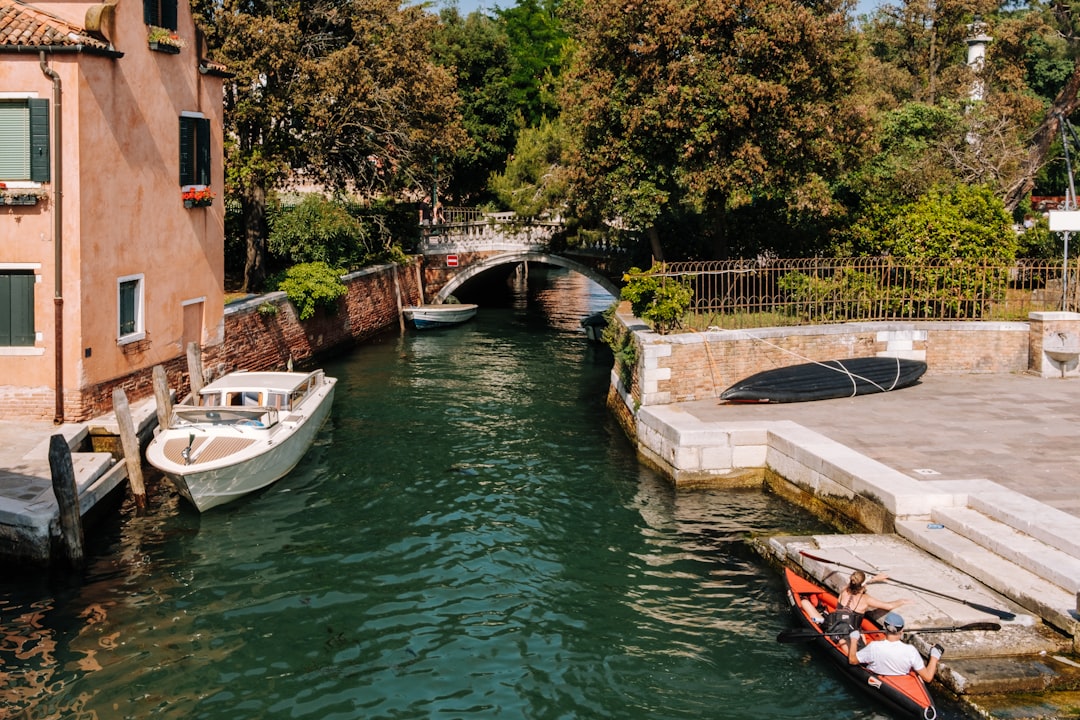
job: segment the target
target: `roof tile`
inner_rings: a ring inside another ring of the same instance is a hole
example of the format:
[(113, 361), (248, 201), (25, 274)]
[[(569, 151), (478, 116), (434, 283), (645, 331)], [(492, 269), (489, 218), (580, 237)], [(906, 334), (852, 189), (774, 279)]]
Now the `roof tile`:
[(90, 36), (86, 30), (48, 12), (27, 4), (21, 0), (0, 0), (0, 46), (85, 46), (103, 49), (108, 49), (109, 45), (101, 40)]

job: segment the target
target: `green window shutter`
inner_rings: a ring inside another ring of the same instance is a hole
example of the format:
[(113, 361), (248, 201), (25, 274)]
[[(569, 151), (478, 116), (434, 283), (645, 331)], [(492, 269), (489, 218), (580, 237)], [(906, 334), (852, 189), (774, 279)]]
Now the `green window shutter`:
[(35, 276), (31, 273), (1, 273), (0, 278), (0, 346), (33, 346), (35, 342), (34, 317), (34, 292)]
[(176, 30), (178, 25), (177, 18), (177, 0), (160, 0), (160, 25), (171, 30)]
[(196, 157), (195, 153), (196, 135), (196, 127), (195, 118), (180, 116), (179, 154), (179, 179), (180, 185), (191, 185), (196, 184), (196, 174), (195, 169)]
[(11, 102), (0, 101), (0, 180), (25, 180), (30, 178), (29, 129), (29, 110), (25, 101)]
[(48, 182), (51, 176), (50, 150), (49, 99), (29, 99), (30, 180), (37, 182)]
[(197, 129), (197, 179), (198, 184), (209, 186), (211, 182), (210, 122), (207, 118), (198, 118), (196, 123)]

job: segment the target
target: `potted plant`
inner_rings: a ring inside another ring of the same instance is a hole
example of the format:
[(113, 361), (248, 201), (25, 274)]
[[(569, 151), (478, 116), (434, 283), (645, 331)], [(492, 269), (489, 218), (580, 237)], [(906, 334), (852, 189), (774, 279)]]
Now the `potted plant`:
[(211, 189), (207, 187), (205, 188), (194, 188), (186, 190), (182, 192), (182, 199), (185, 208), (204, 207), (212, 205), (215, 196)]
[(157, 26), (149, 26), (148, 39), (149, 47), (153, 50), (176, 54), (187, 44), (174, 30)]

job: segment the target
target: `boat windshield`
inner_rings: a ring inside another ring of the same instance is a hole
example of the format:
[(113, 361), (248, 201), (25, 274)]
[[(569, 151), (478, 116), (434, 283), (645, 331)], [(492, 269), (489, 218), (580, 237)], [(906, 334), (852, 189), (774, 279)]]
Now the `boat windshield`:
[(174, 412), (174, 427), (188, 425), (204, 425), (250, 427), (270, 427), (278, 422), (278, 415), (276, 409), (264, 407), (241, 408), (237, 407), (203, 407), (185, 408), (177, 407)]

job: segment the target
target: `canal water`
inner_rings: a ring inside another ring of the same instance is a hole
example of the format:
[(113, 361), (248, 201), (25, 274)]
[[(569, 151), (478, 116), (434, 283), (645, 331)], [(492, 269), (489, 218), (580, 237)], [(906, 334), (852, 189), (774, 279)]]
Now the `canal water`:
[(139, 517), (128, 506), (93, 532), (90, 565), (78, 579), (7, 576), (0, 587), (0, 718), (352, 719), (485, 718), (809, 719), (887, 717), (802, 646), (774, 642), (789, 621), (779, 574), (747, 546), (752, 536), (825, 531), (812, 517), (760, 491), (674, 493), (666, 479), (641, 466), (604, 404), (612, 357), (584, 339), (577, 320), (611, 299), (579, 275), (535, 271), (467, 325), (444, 331), (385, 335), (324, 366), (340, 380), (332, 417), (298, 469), (263, 493), (199, 516), (166, 485), (152, 480), (149, 514)]

